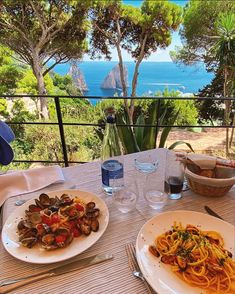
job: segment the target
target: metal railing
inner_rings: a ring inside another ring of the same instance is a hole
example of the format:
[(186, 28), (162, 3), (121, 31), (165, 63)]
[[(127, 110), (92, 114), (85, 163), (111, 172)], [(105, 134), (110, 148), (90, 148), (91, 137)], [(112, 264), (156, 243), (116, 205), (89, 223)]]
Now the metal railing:
[(64, 130), (64, 126), (75, 126), (73, 125), (88, 127), (92, 126), (103, 127), (106, 125), (102, 124), (74, 122), (64, 122), (61, 110), (60, 98), (66, 98), (87, 99), (98, 100), (113, 99), (117, 99), (140, 100), (149, 99), (156, 100), (158, 104), (157, 122), (156, 125), (130, 124), (117, 124), (117, 126), (130, 127), (147, 127), (162, 128), (166, 127), (179, 128), (193, 128), (197, 127), (206, 128), (235, 128), (235, 126), (231, 125), (222, 125), (218, 126), (208, 125), (163, 125), (159, 123), (160, 112), (160, 101), (164, 99), (165, 100), (192, 100), (196, 102), (201, 101), (209, 100), (218, 101), (235, 101), (234, 97), (229, 98), (201, 97), (162, 97), (158, 96), (154, 97), (153, 96), (137, 97), (113, 97), (91, 96), (84, 96), (46, 95), (0, 95), (0, 97), (5, 98), (47, 98), (53, 98), (55, 105), (57, 118), (57, 122), (49, 122), (43, 121), (39, 122), (31, 121), (33, 122), (17, 121), (6, 121), (10, 125), (57, 125), (59, 129), (61, 145), (62, 147), (63, 160), (59, 161), (59, 160), (54, 161), (46, 160), (18, 160), (16, 159), (12, 162), (37, 163), (63, 163), (67, 167), (71, 163), (85, 163), (80, 161), (68, 161), (68, 155), (66, 145), (66, 140)]

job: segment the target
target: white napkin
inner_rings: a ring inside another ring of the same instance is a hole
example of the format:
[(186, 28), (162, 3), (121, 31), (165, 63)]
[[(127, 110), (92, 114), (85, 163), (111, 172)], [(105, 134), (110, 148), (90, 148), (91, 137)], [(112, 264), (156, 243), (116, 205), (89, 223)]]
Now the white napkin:
[(38, 190), (55, 183), (59, 183), (64, 182), (64, 177), (60, 166), (48, 166), (50, 167), (45, 167), (26, 170), (14, 172), (7, 174), (0, 175), (0, 206), (10, 197), (28, 193)]
[(216, 157), (200, 154), (188, 154), (187, 157), (189, 159), (195, 163), (196, 165), (202, 169), (214, 169), (216, 165)]

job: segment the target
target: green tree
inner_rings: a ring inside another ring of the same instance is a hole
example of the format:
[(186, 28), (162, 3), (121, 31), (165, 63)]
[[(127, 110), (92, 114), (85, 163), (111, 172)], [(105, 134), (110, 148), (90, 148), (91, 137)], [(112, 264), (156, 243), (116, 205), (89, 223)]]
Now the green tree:
[[(37, 84), (38, 94), (46, 94), (45, 82), (43, 77), (57, 64), (66, 62), (72, 58), (80, 59), (87, 48), (85, 40), (88, 27), (86, 19), (90, 1), (76, 0), (77, 1), (69, 0), (54, 1), (46, 0), (4, 0), (1, 1), (0, 18), (0, 43), (8, 47), (15, 52), (20, 60), (31, 66), (33, 73), (37, 80)], [(41, 97), (40, 102), (40, 110), (42, 117), (48, 117), (47, 107), (45, 98)], [(50, 60), (50, 65), (48, 66)]]
[(221, 0), (215, 1), (209, 0), (190, 0), (187, 4), (184, 11), (183, 20), (183, 24), (180, 33), (183, 45), (183, 47), (177, 47), (175, 52), (171, 52), (171, 56), (174, 61), (180, 63), (182, 62), (187, 65), (194, 64), (199, 61), (205, 62), (208, 70), (212, 71), (216, 71), (218, 65), (218, 61), (212, 53), (211, 48), (215, 43), (217, 39), (217, 22), (219, 17), (222, 13), (227, 14), (235, 9), (235, 2), (228, 0)]
[(7, 48), (3, 46), (0, 46), (0, 93), (3, 94), (13, 94), (15, 90), (17, 85), (17, 81), (22, 77), (22, 70), (20, 66), (15, 61), (12, 57), (13, 52)]
[(6, 99), (2, 98), (0, 98), (0, 117), (7, 118), (9, 117), (9, 113), (7, 109), (7, 103)]
[[(55, 86), (60, 90), (61, 94), (66, 95), (76, 96), (81, 95), (81, 93), (79, 89), (73, 84), (72, 77), (68, 75), (65, 75), (63, 76), (59, 74), (52, 72), (51, 74), (53, 81), (54, 86)], [(55, 94), (57, 94), (56, 91)]]
[[(181, 20), (181, 7), (167, 1), (150, 1), (144, 0), (140, 8), (122, 4), (121, 0), (105, 0), (96, 2), (91, 11), (90, 16), (92, 24), (91, 37), (91, 53), (92, 57), (99, 57), (104, 54), (106, 58), (110, 59), (111, 48), (116, 48), (119, 60), (120, 75), (124, 96), (127, 96), (127, 90), (125, 85), (123, 59), (121, 49), (127, 50), (131, 55), (135, 62), (135, 67), (134, 74), (132, 78), (132, 87), (131, 96), (135, 98), (138, 79), (139, 67), (144, 58), (148, 58), (151, 54), (159, 49), (163, 49), (170, 45), (171, 41), (171, 32), (175, 31), (179, 27)], [(131, 121), (133, 120), (134, 106), (134, 99), (131, 99), (129, 106), (128, 101), (124, 101), (127, 110)]]
[[(33, 71), (29, 68), (23, 72), (23, 76), (19, 81), (18, 79), (16, 93), (23, 94), (33, 95), (37, 95), (38, 93), (37, 84), (37, 80), (33, 73)], [(46, 90), (48, 94), (53, 94), (56, 92), (56, 88), (53, 83), (53, 81), (50, 75), (48, 73), (44, 78), (44, 82)], [(31, 100), (34, 101), (36, 109), (37, 116), (40, 116), (40, 97), (32, 97)]]
[(214, 121), (222, 118), (223, 116), (223, 111), (222, 106), (223, 102), (220, 100), (216, 100), (212, 98), (216, 97), (220, 97), (223, 92), (224, 76), (223, 78), (222, 70), (218, 69), (215, 74), (215, 76), (211, 82), (211, 83), (207, 85), (203, 88), (199, 90), (197, 96), (202, 97), (207, 97), (209, 98), (203, 101), (200, 101), (197, 103), (199, 111), (200, 117), (200, 121), (206, 120), (210, 121), (212, 125), (214, 125)]
[[(235, 13), (230, 13), (226, 14), (221, 14), (218, 19), (216, 23), (217, 34), (214, 38), (217, 40), (210, 50), (212, 54), (217, 59), (219, 64), (219, 68), (223, 71), (224, 80), (223, 87), (223, 93), (224, 97), (228, 98), (232, 93), (234, 87), (235, 71)], [(226, 124), (230, 124), (231, 104), (232, 106), (231, 100), (225, 100), (225, 111), (224, 120)], [(226, 128), (226, 152), (228, 156), (229, 150), (229, 130), (230, 129)]]
[[(10, 117), (10, 121), (13, 122), (21, 122), (34, 121), (36, 118), (36, 116), (28, 111), (25, 106), (24, 101), (20, 99), (15, 99), (14, 102), (10, 112), (11, 113)], [(25, 131), (25, 125), (21, 124), (15, 124), (17, 125), (12, 125), (12, 128), (16, 137), (18, 140), (22, 140), (24, 139)]]
[[(223, 91), (221, 91), (220, 96), (229, 97), (232, 93), (234, 85), (235, 44), (235, 15), (233, 11), (235, 10), (235, 2), (226, 0), (224, 1), (215, 1), (191, 0), (186, 7), (184, 15), (183, 27), (180, 33), (181, 34), (184, 46), (183, 48), (178, 48), (177, 51), (172, 53), (172, 59), (177, 62), (182, 62), (186, 64), (192, 64), (199, 61), (202, 61), (206, 64), (207, 70), (217, 72), (219, 71), (223, 73), (224, 79)], [(225, 101), (224, 123), (228, 124), (230, 123), (229, 121), (231, 109), (231, 101)], [(227, 127), (226, 132), (226, 152), (228, 155), (229, 149), (229, 130)]]

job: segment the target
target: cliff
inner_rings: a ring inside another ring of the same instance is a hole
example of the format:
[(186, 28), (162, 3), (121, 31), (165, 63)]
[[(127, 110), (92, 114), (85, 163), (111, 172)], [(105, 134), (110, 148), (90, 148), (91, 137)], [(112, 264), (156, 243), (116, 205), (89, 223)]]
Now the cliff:
[(77, 64), (78, 63), (73, 62), (70, 67), (68, 74), (69, 75), (73, 78), (72, 79), (74, 86), (78, 88), (81, 92), (82, 93), (86, 91), (88, 91), (87, 85), (86, 84), (85, 79), (82, 73)]
[[(122, 88), (121, 80), (120, 76), (120, 72), (119, 65), (118, 63), (109, 73), (104, 80), (101, 86), (101, 88), (106, 89), (113, 89)], [(128, 88), (128, 73), (126, 68), (124, 65), (124, 79), (127, 86)]]

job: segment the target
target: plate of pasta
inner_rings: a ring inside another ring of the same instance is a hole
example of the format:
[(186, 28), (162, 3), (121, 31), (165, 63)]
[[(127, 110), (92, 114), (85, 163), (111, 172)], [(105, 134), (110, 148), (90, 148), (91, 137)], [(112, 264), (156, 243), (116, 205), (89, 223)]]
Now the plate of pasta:
[(136, 246), (136, 252), (137, 258), (141, 271), (148, 282), (158, 294), (214, 294), (235, 293), (235, 261), (234, 257), (235, 249), (235, 227), (228, 223), (217, 218), (202, 213), (191, 211), (169, 211), (155, 216), (143, 225), (137, 237)]
[(88, 192), (77, 190), (63, 190), (39, 194), (36, 199), (31, 199), (18, 208), (9, 216), (4, 225), (2, 231), (2, 243), (9, 254), (18, 259), (26, 262), (40, 264), (47, 264), (66, 260), (75, 256), (83, 252), (97, 242), (106, 230), (109, 220), (109, 211), (104, 201), (96, 195)]

